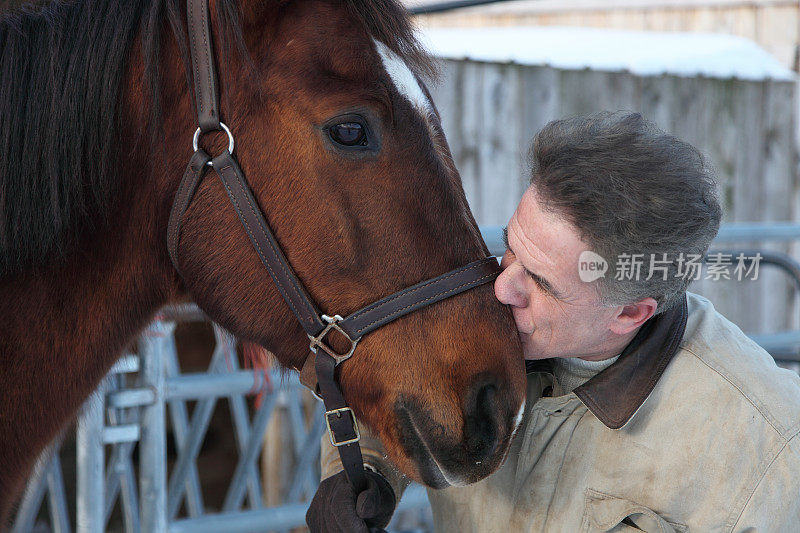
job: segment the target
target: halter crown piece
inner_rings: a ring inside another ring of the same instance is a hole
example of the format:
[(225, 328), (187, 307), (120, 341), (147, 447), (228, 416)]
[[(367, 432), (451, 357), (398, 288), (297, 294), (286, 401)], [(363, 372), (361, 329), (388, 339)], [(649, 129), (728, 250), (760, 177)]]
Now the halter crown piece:
[[(188, 31), (198, 127), (193, 138), (194, 151), (176, 193), (168, 223), (167, 245), (171, 261), (179, 273), (178, 250), (181, 220), (203, 178), (211, 168), (217, 173), (259, 257), (282, 295), (308, 336), (310, 352), (301, 371), (301, 380), (323, 400), (326, 410), (325, 417), (331, 443), (338, 449), (346, 474), (356, 495), (367, 487), (361, 451), (358, 442), (361, 437), (353, 410), (347, 406), (335, 375), (336, 366), (352, 357), (359, 341), (363, 336), (392, 321), (418, 309), (494, 280), (499, 272), (496, 258), (487, 257), (390, 295), (347, 316), (321, 314), (290, 265), (268, 225), (233, 154), (234, 143), (232, 133), (220, 118), (209, 18), (208, 0), (188, 0)], [(229, 136), (229, 147), (223, 153), (213, 158), (198, 146), (199, 137), (204, 133), (222, 130)], [(336, 331), (351, 343), (346, 353), (337, 353), (325, 340), (330, 331)]]

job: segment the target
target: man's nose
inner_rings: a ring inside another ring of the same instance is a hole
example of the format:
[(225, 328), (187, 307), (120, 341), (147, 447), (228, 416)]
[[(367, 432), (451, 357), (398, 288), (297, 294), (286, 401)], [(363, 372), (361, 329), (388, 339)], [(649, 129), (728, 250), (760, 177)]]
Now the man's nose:
[(499, 275), (494, 282), (494, 291), (496, 297), (501, 303), (522, 308), (527, 305), (527, 299), (524, 293), (520, 288), (515, 280), (516, 270), (515, 266), (512, 264), (506, 267)]

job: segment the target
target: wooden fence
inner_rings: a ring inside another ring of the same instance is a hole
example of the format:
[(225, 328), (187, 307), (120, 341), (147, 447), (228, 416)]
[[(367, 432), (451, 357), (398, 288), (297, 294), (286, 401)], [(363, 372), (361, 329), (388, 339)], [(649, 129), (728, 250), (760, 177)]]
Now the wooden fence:
[[(717, 171), (725, 222), (749, 221), (791, 221), (800, 218), (800, 183), (797, 172), (797, 155), (794, 120), (795, 106), (795, 83), (783, 81), (745, 81), (733, 79), (689, 78), (674, 76), (637, 76), (627, 72), (609, 72), (481, 62), (468, 60), (443, 60), (440, 81), (430, 89), (442, 116), (443, 126), (478, 224), (505, 225), (528, 183), (527, 150), (532, 137), (544, 124), (556, 118), (602, 110), (635, 109), (664, 129), (695, 145), (710, 158)], [(757, 282), (701, 282), (692, 289), (708, 295), (722, 311), (748, 332), (769, 332), (800, 327), (800, 303), (782, 274), (763, 270)], [(740, 246), (759, 246), (800, 255), (800, 250), (785, 244), (750, 242)]]

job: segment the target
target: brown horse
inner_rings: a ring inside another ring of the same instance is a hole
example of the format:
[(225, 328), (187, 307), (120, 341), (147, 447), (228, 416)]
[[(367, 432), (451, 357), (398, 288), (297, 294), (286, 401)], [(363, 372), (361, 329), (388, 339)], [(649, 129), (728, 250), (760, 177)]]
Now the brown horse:
[[(190, 149), (195, 117), (187, 75), (186, 19), (182, 0), (73, 0), (0, 17), (0, 525), (40, 450), (62, 430), (126, 345), (163, 305), (189, 297), (230, 332), (268, 348), (286, 368), (301, 368), (309, 342), (255, 254), (218, 179), (205, 178), (183, 220), (180, 253), (181, 278), (168, 260), (166, 242), (168, 216)], [(236, 135), (236, 153), (260, 206), (295, 271), (323, 312), (346, 314), (382, 297), (487, 255), (468, 207), (432, 102), (418, 77), (431, 65), (414, 39), (404, 10), (392, 0), (216, 0), (211, 7), (225, 121)], [(505, 455), (524, 396), (524, 369), (512, 317), (486, 285), (406, 316), (363, 338), (356, 356), (342, 365), (339, 376), (346, 399), (360, 418), (378, 433), (395, 463), (409, 476), (435, 487), (474, 482), (496, 470)]]

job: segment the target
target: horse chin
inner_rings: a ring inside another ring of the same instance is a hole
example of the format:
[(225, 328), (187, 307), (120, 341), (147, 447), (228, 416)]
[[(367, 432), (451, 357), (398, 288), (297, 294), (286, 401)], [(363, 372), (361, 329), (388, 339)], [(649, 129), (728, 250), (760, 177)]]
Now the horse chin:
[(415, 402), (399, 401), (395, 409), (400, 429), (400, 444), (404, 453), (414, 465), (420, 481), (430, 488), (443, 489), (451, 486), (458, 487), (477, 482), (491, 474), (500, 466), (506, 457), (511, 433), (488, 454), (483, 452), (478, 460), (468, 449), (466, 445), (459, 439), (446, 435), (441, 425), (434, 422), (425, 412), (420, 410)]
[(436, 489), (442, 489), (452, 486), (460, 486), (465, 484), (458, 476), (448, 475), (436, 458), (414, 422), (413, 418), (407, 410), (403, 410), (404, 416), (400, 418), (401, 422), (405, 427), (402, 443), (404, 450), (415, 464), (421, 480), (426, 486)]

